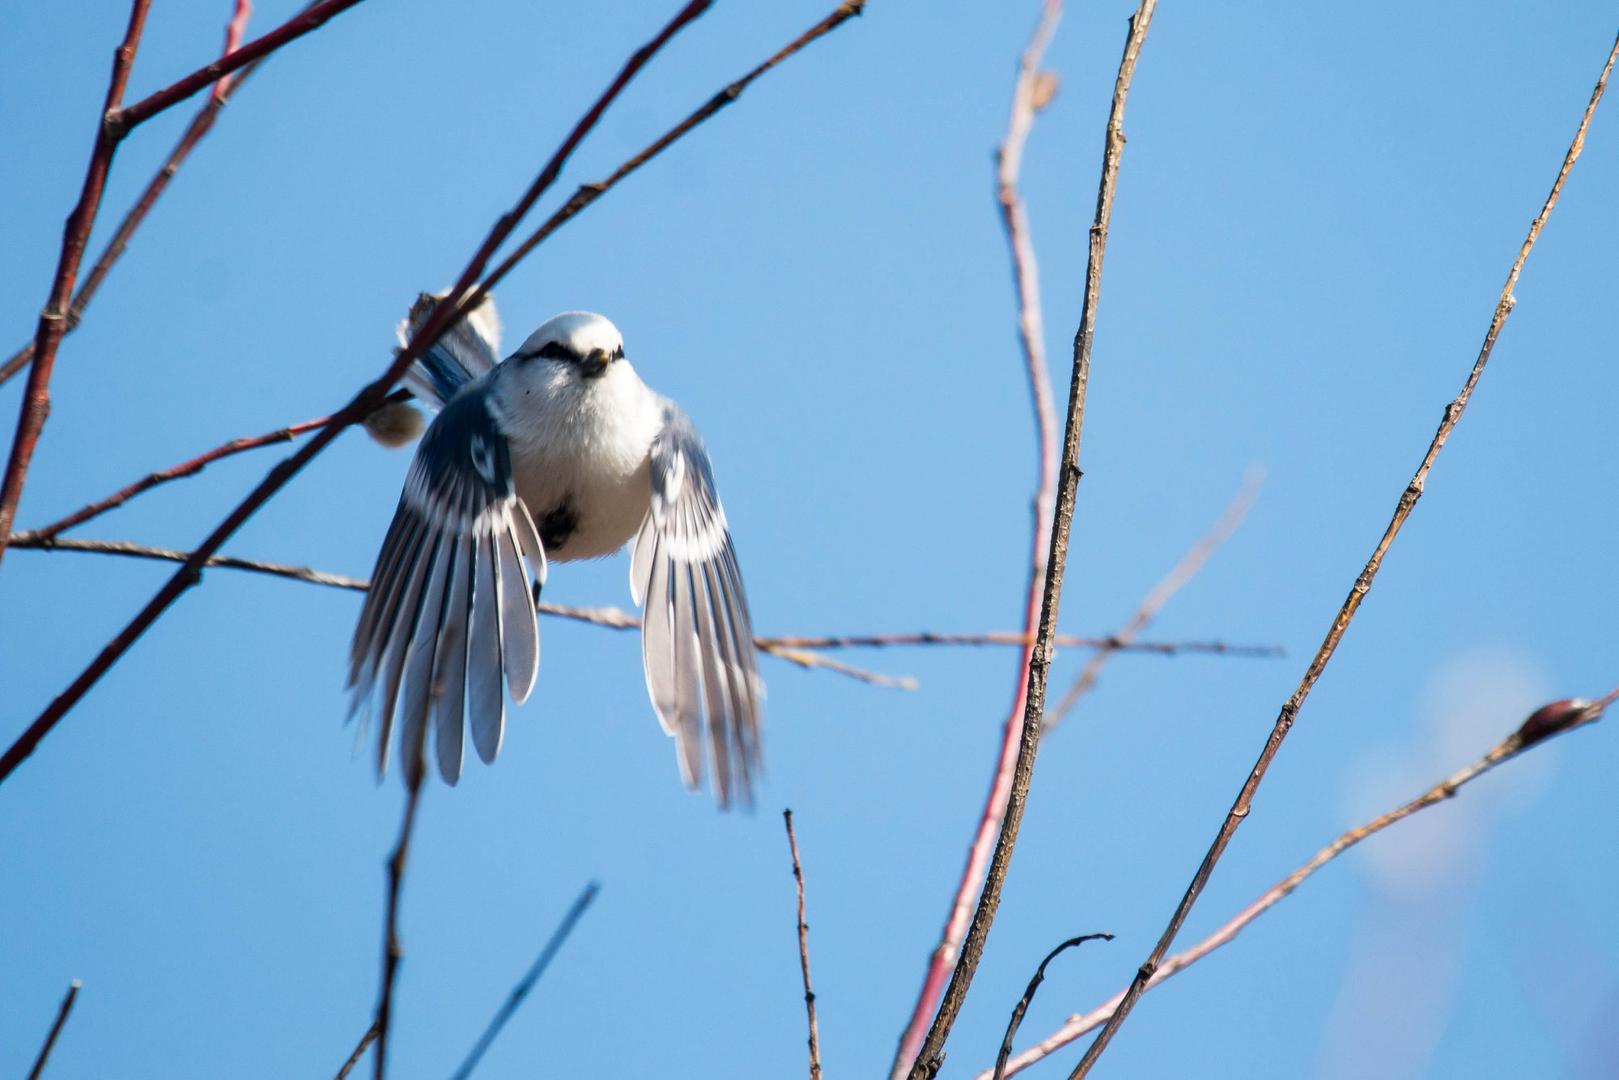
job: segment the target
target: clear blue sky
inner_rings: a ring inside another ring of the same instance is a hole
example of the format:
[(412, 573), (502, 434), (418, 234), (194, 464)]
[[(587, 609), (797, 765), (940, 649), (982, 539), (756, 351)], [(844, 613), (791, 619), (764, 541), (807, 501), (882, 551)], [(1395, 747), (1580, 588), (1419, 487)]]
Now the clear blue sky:
[[(1103, 291), (1064, 629), (1105, 633), (1216, 517), (1253, 464), (1269, 477), (1249, 521), (1164, 614), (1152, 635), (1280, 644), (1286, 660), (1121, 657), (1039, 759), (1031, 808), (986, 961), (950, 1046), (949, 1078), (987, 1066), (1032, 965), (1059, 939), (1101, 929), (1119, 936), (1059, 960), (1023, 1028), (1031, 1038), (1121, 986), (1147, 951), (1473, 359), (1509, 263), (1553, 177), (1615, 30), (1610, 5), (1164, 3), (1141, 58)], [(1011, 629), (1019, 616), (1033, 469), (1028, 409), (991, 179), (1014, 69), (1037, 5), (872, 1), (866, 16), (809, 50), (555, 237), (499, 291), (510, 338), (574, 306), (610, 314), (647, 381), (682, 402), (707, 435), (762, 632)], [(803, 1025), (782, 806), (798, 816), (827, 1075), (875, 1076), (885, 1069), (958, 875), (1014, 681), (1013, 651), (896, 650), (845, 659), (921, 680), (912, 694), (769, 662), (768, 777), (752, 816), (686, 793), (645, 697), (634, 635), (547, 621), (539, 690), (515, 716), (501, 761), (427, 792), (404, 901), (394, 1075), (447, 1076), (585, 880), (602, 881), (600, 900), (479, 1072), (481, 1076), (801, 1076)], [(400, 784), (377, 785), (343, 721), (342, 671), (357, 595), (219, 570), (161, 621), (0, 790), (0, 1074), (21, 1074), (70, 978), (86, 984), (49, 1076), (329, 1076), (369, 1021), (376, 989), (384, 858), (398, 824)], [(372, 0), (267, 63), (186, 167), (59, 358), (52, 413), (18, 520), (32, 526), (223, 440), (329, 412), (386, 363), (393, 324), (418, 289), (444, 287), (600, 86), (675, 5)], [(1619, 248), (1619, 101), (1610, 101), (1517, 291), (1518, 305), (1471, 409), (1184, 936), (1194, 942), (1338, 832), (1471, 760), (1544, 699), (1602, 693), (1615, 683), (1613, 255)], [(1146, 998), (1099, 1071), (1107, 1077), (1606, 1076), (1619, 1050), (1615, 733), (1604, 725), (1548, 747), (1334, 865), (1223, 952)], [(13, 5), (0, 32), (0, 346), (30, 334), (82, 170), (126, 4)], [(1130, 4), (1075, 4), (1049, 53), (1063, 88), (1032, 136), (1024, 173), (1058, 371), (1075, 324), (1107, 101)], [(11, 739), (169, 574), (165, 566), (15, 550), (0, 569), (0, 737)], [(596, 177), (823, 13), (831, 0), (720, 5), (659, 57), (579, 153), (550, 202)], [(409, 459), (348, 433), (227, 545), (230, 553), (366, 574)], [(240, 457), (97, 522), (82, 534), (191, 547), (284, 450)], [(147, 93), (215, 53), (228, 3), (156, 4), (131, 87)], [(98, 243), (171, 145), (190, 107), (139, 130), (118, 154)], [(552, 573), (551, 600), (628, 605), (623, 557)], [(294, 0), (261, 0), (255, 31), (290, 14)], [(1084, 658), (1068, 652), (1054, 675), (1065, 686)], [(21, 390), (0, 388), (6, 431)]]

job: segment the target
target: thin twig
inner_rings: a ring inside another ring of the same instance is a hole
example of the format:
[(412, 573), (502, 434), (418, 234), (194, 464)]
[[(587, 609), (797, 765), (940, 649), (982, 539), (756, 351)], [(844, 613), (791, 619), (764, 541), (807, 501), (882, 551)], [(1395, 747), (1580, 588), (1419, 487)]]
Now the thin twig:
[[(72, 333), (81, 322), (84, 312), (113, 266), (124, 253), (131, 238), (195, 147), (210, 130), (227, 100), (243, 85), (262, 62), (262, 58), (244, 67), (231, 79), (221, 81), (196, 114), (168, 156), (124, 217), (75, 294), (66, 314), (63, 336)], [(30, 340), (10, 356), (0, 367), (0, 384), (5, 383), (27, 365), (34, 355), (34, 341)], [(228, 36), (226, 53), (234, 47)], [(237, 22), (233, 15), (232, 26)]]
[(16, 429), (0, 489), (0, 558), (3, 558), (29, 468), (50, 407), (49, 385), (58, 345), (64, 332), (66, 314), (83, 254), (98, 210), (119, 138), (106, 119), (121, 105), (151, 0), (133, 0), (124, 38), (114, 54), (112, 71), (90, 158), (77, 202), (66, 220), (61, 248), (48, 298), (38, 320), (35, 335), (35, 360), (29, 372)]
[(1047, 966), (1062, 952), (1092, 940), (1113, 940), (1114, 935), (1107, 933), (1094, 933), (1071, 938), (1058, 945), (1041, 961), (1012, 1013), (998, 1053), (993, 1073), (993, 1080), (1001, 1080), (1006, 1074), (1007, 1061), (1010, 1055), (1012, 1042), (1039, 987), (1043, 983)]
[[(20, 549), (95, 553), (191, 564), (196, 553), (117, 540), (81, 539), (20, 533), (13, 537), (13, 546)], [(911, 676), (892, 676), (863, 669), (768, 638), (755, 638), (756, 648), (805, 669), (823, 669), (873, 685), (915, 691), (917, 682)], [(211, 555), (201, 565), (265, 574), (322, 586), (362, 592), (370, 587), (367, 581), (303, 567), (222, 555)], [(580, 607), (540, 601), (536, 606), (539, 613), (621, 630), (638, 629), (642, 623), (637, 616), (614, 607)]]
[(344, 1080), (353, 1070), (367, 1049), (376, 1038), (378, 1030), (374, 1022), (363, 1035), (348, 1058), (335, 1075), (334, 1080)]
[(68, 990), (61, 1003), (55, 1019), (28, 1075), (28, 1080), (38, 1080), (42, 1073), (59, 1035), (76, 1000), (77, 995), (82, 985), (79, 979), (71, 980)]
[(1457, 397), (1445, 408), (1440, 424), (1411, 481), (1401, 494), (1391, 519), (1337, 614), (1297, 688), (1282, 708), (1260, 754), (1157, 944), (1140, 968), (1120, 1004), (1071, 1074), (1070, 1080), (1079, 1080), (1088, 1073), (1140, 996), (1174, 940), (1239, 825), (1247, 817), (1255, 793), (1314, 685), (1322, 674), (1379, 571), (1385, 555), (1423, 493), (1430, 469), (1461, 417), (1515, 302), (1513, 291), (1528, 256), (1540, 234), (1583, 147), (1585, 135), (1619, 53), (1619, 36), (1615, 39), (1550, 192), (1527, 233), (1504, 284), (1481, 349)]
[(939, 1011), (911, 1069), (911, 1080), (925, 1080), (935, 1075), (942, 1060), (942, 1049), (964, 1001), (993, 922), (1023, 816), (1039, 744), (1060, 599), (1080, 475), (1080, 446), (1103, 263), (1124, 140), (1123, 113), (1136, 65), (1157, 0), (1143, 0), (1130, 20), (1107, 123), (1096, 213), (1090, 231), (1083, 306), (1075, 338), (1061, 473), (1043, 593), (1038, 637), (1029, 666), (1028, 690), (1013, 779), (993, 856), (973, 919)]
[(1032, 502), (1031, 550), (1023, 597), (1024, 623), (1012, 701), (1002, 727), (996, 765), (937, 944), (931, 951), (917, 998), (899, 1040), (890, 1070), (891, 1080), (906, 1076), (916, 1059), (946, 983), (957, 962), (1007, 802), (1027, 701), (1028, 676), (1036, 645), (1057, 478), (1056, 420), (1047, 365), (1037, 263), (1026, 212), (1018, 187), (1023, 150), (1037, 114), (1054, 92), (1056, 78), (1039, 67), (1062, 14), (1060, 0), (1046, 0), (1040, 18), (1019, 60), (1006, 132), (997, 154), (996, 198), (1007, 243), (1017, 304), (1018, 338), (1034, 415), (1036, 484)]
[[(1112, 640), (1128, 646), (1150, 624), (1170, 599), (1198, 573), (1211, 554), (1235, 532), (1253, 505), (1261, 480), (1261, 475), (1256, 469), (1247, 476), (1237, 494), (1216, 523), (1149, 592), (1126, 625), (1112, 636)], [(1116, 649), (1105, 646), (1090, 658), (1080, 674), (1045, 721), (1045, 729), (1048, 733), (1060, 724), (1083, 696), (1094, 686), (1102, 668)]]
[(384, 1080), (394, 987), (403, 952), (398, 933), (398, 912), (401, 889), (422, 788), (421, 770), (403, 769), (407, 792), (399, 837), (387, 864), (388, 886), (379, 993), (374, 1023), (376, 1050), (374, 1057), (374, 1080)]
[(792, 871), (795, 880), (797, 907), (797, 935), (808, 1027), (809, 1080), (821, 1080), (822, 1072), (820, 1061), (818, 1029), (815, 1005), (816, 998), (812, 989), (807, 940), (808, 929), (805, 914), (805, 897), (803, 873), (793, 825), (792, 810), (784, 809), (783, 816), (791, 855)]
[[(995, 631), (984, 633), (944, 633), (924, 631), (913, 633), (774, 637), (770, 641), (788, 647), (814, 649), (829, 649), (906, 646), (1022, 646), (1031, 641), (1031, 635), (1010, 631)], [(1052, 644), (1057, 647), (1144, 653), (1169, 657), (1185, 653), (1200, 653), (1257, 658), (1277, 658), (1286, 654), (1280, 645), (1233, 644), (1218, 640), (1166, 642), (1152, 641), (1123, 641), (1115, 636), (1085, 636), (1058, 634), (1052, 637)]]
[(491, 1019), (469, 1054), (451, 1080), (466, 1080), (494, 1040), (544, 973), (598, 893), (600, 884), (593, 881), (588, 883), (572, 904), (525, 974), (513, 988), (504, 1002)]
[[(1224, 925), (1192, 948), (1167, 958), (1154, 973), (1147, 986), (1149, 990), (1233, 940), (1247, 926), (1299, 887), (1305, 880), (1356, 844), (1420, 811), (1454, 797), (1462, 787), (1538, 744), (1598, 720), (1619, 696), (1619, 687), (1593, 703), (1574, 698), (1553, 702), (1535, 711), (1520, 727), (1477, 760), (1443, 780), (1415, 798), (1341, 834), (1302, 865), (1269, 888)], [(1086, 1013), (1072, 1015), (1055, 1033), (1011, 1059), (1005, 1074), (1010, 1077), (1107, 1022), (1127, 993), (1122, 989), (1103, 1004)], [(986, 1069), (975, 1080), (990, 1080), (995, 1072)]]
[[(208, 535), (191, 556), (117, 635), (110, 641), (62, 693), (58, 695), (0, 757), (1, 784), (79, 700), (181, 594), (195, 584), (201, 567), (253, 514), (346, 428), (374, 412), (407, 368), (447, 329), (470, 310), (456, 300), (465, 298), (495, 252), (556, 177), (573, 150), (635, 74), (672, 35), (707, 9), (707, 0), (691, 0), (655, 38), (632, 55), (619, 74), (574, 127), (512, 210), (499, 218), (446, 297), (439, 301), (380, 377), (364, 387), (294, 454), (277, 465)], [(40, 369), (37, 360), (31, 375)]]

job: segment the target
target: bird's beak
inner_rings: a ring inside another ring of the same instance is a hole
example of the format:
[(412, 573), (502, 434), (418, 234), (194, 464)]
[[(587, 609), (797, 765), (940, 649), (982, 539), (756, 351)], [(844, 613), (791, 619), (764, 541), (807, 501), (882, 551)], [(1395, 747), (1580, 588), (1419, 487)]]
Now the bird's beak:
[(600, 348), (592, 349), (581, 361), (580, 366), (581, 374), (586, 378), (598, 378), (603, 375), (612, 360), (612, 356), (607, 350)]

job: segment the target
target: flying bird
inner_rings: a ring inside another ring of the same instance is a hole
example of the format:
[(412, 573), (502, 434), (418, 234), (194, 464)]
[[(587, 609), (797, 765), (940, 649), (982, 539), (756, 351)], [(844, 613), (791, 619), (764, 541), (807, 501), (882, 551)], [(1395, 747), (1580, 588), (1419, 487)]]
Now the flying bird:
[[(429, 729), (439, 772), (450, 785), (460, 777), (466, 729), (481, 760), (492, 763), (505, 738), (506, 694), (521, 705), (534, 687), (540, 654), (535, 608), (550, 563), (608, 556), (633, 539), (630, 582), (635, 603), (643, 605), (643, 666), (652, 704), (665, 731), (675, 739), (680, 772), (688, 788), (698, 786), (707, 767), (718, 803), (751, 799), (752, 776), (759, 768), (763, 690), (738, 563), (706, 450), (691, 421), (675, 403), (648, 388), (627, 359), (619, 329), (598, 313), (567, 311), (546, 321), (502, 362), (492, 300), (443, 334), (407, 374), (404, 382), (425, 405), (439, 410), (423, 434), (375, 566), (350, 651), (351, 716), (367, 705), (380, 724), (377, 764), (385, 772), (394, 728), (398, 728), (401, 766), (412, 783), (419, 779)], [(423, 293), (398, 331), (401, 344), (423, 323), (437, 299)], [(390, 427), (406, 439), (415, 432), (396, 417)]]

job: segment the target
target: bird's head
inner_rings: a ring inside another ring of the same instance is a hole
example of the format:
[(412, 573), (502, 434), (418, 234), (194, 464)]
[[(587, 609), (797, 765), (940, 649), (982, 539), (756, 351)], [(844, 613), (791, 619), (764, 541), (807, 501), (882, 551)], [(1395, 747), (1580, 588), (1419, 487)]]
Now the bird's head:
[(597, 379), (607, 372), (610, 365), (624, 358), (622, 336), (613, 323), (603, 316), (588, 312), (565, 312), (546, 321), (528, 337), (512, 358), (521, 362), (537, 359), (573, 366), (583, 379)]

